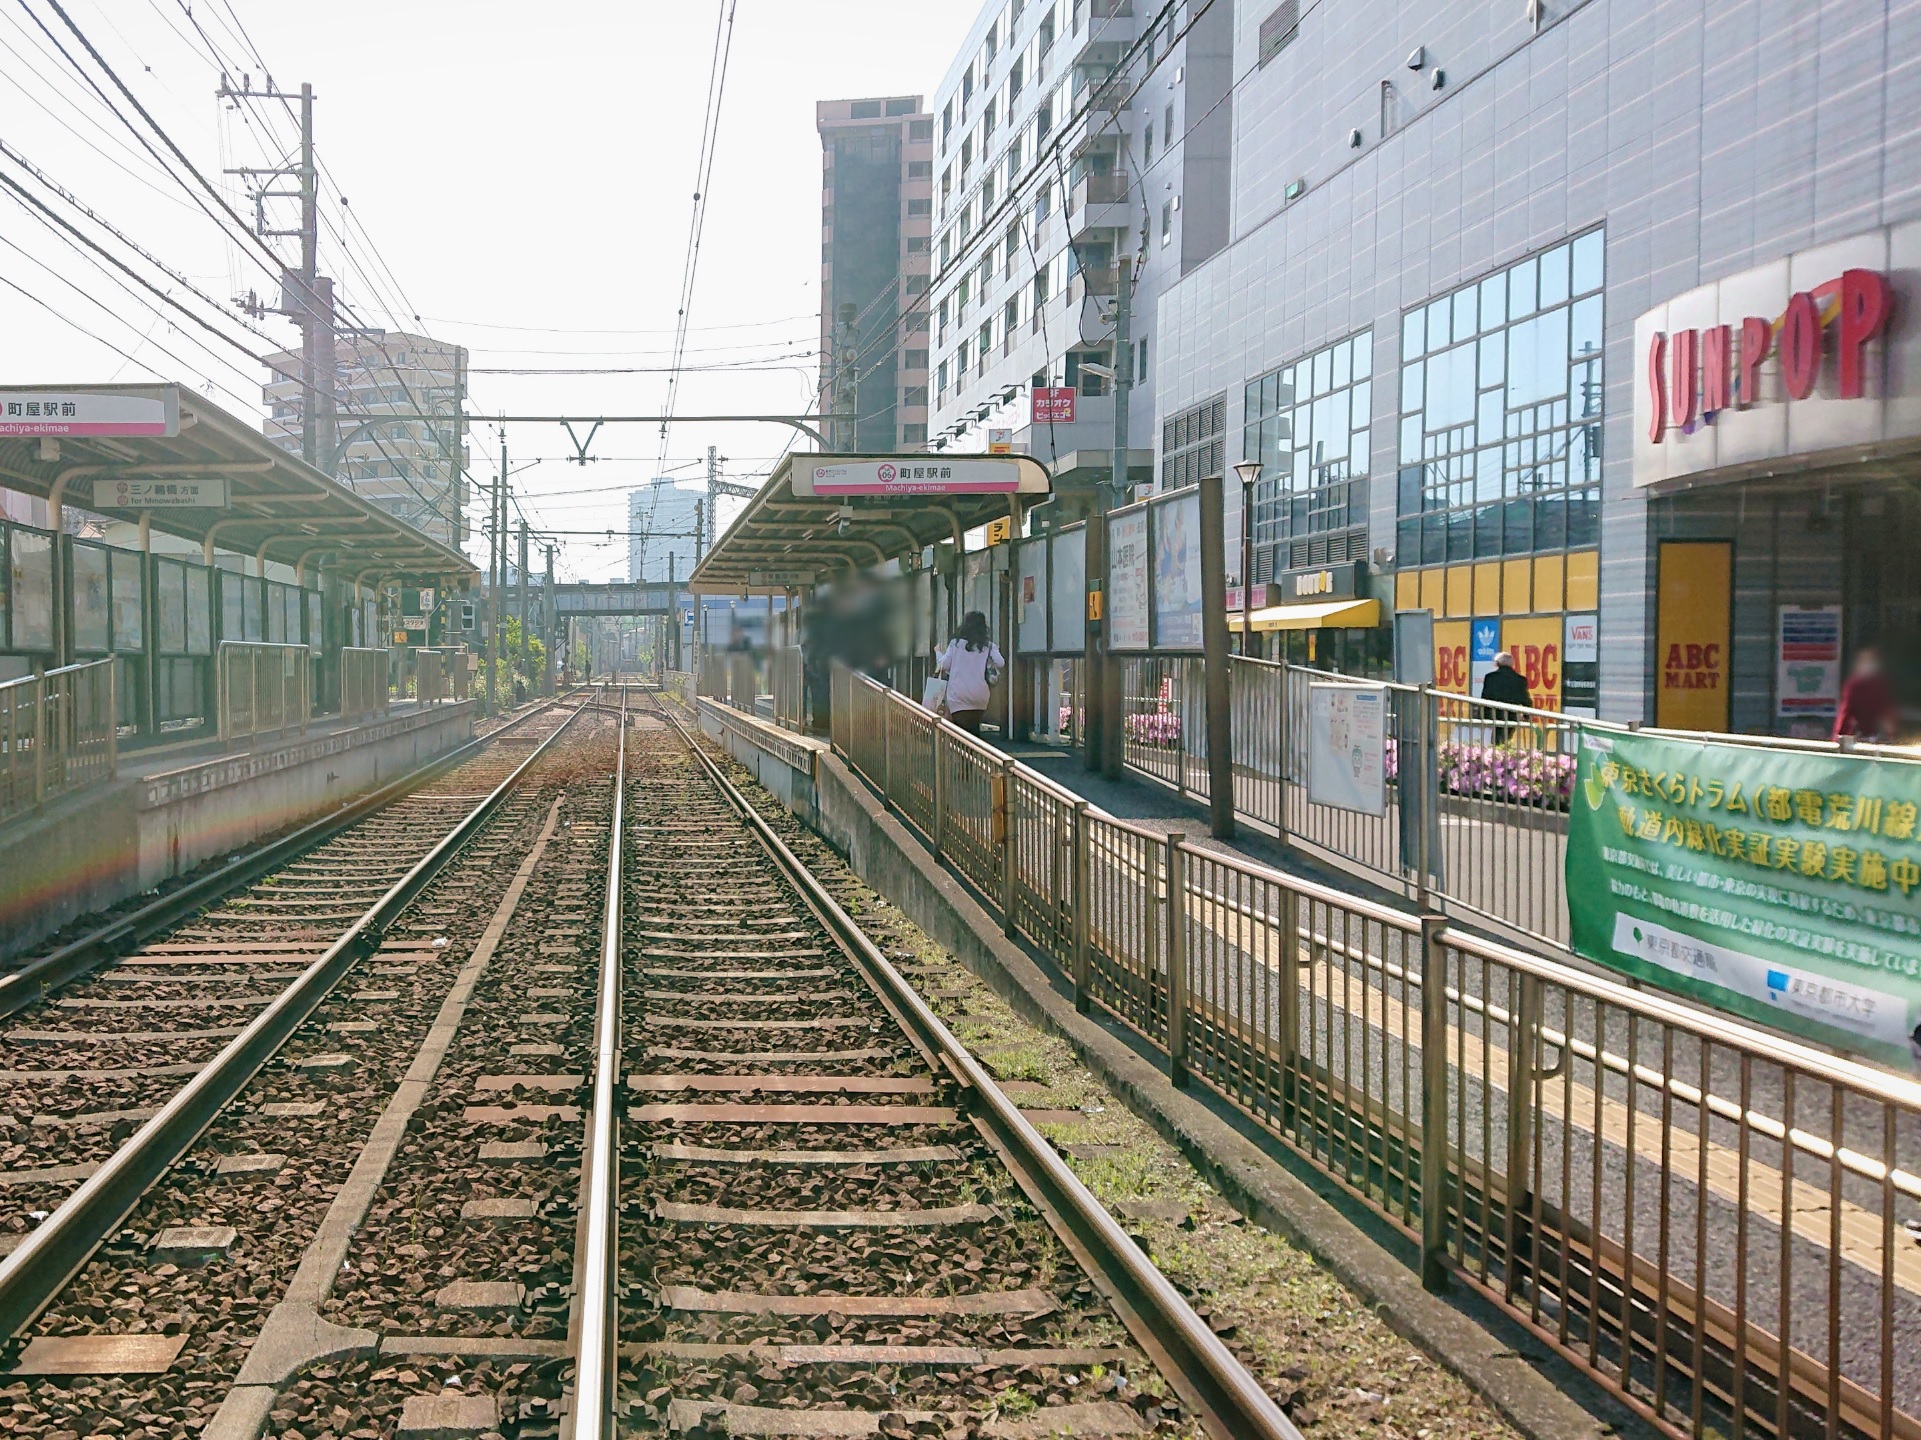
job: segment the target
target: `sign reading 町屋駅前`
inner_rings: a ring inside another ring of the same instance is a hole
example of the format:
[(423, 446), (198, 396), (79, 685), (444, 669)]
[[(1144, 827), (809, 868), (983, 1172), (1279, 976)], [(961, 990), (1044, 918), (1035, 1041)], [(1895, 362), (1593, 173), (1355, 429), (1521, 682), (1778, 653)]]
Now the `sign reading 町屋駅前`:
[(1840, 1047), (1903, 1064), (1921, 990), (1921, 766), (1637, 734), (1585, 731), (1570, 805), (1566, 873), (1572, 947), (1587, 959), (1751, 1018)]

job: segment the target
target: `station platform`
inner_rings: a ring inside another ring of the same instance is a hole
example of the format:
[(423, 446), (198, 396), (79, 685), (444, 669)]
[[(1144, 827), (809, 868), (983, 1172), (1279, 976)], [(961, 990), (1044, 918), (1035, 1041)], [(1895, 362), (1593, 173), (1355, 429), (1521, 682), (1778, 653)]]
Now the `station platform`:
[(234, 748), (209, 740), (122, 753), (115, 778), (55, 799), (39, 810), (0, 825), (0, 871), (9, 881), (0, 891), (0, 963), (84, 915), (161, 886), (207, 861), (321, 816), (440, 757), (474, 738), (476, 706), (472, 700), (433, 704), (397, 703), (383, 717), (345, 721), (322, 716), (301, 733)]

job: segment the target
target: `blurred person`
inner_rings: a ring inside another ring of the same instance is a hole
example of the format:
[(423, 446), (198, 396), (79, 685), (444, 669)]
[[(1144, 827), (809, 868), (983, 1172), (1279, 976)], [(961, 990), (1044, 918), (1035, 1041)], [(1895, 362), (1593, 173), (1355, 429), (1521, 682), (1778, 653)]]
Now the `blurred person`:
[(985, 613), (972, 610), (965, 615), (955, 636), (935, 654), (936, 671), (948, 680), (945, 707), (950, 720), (968, 733), (978, 735), (989, 703), (991, 687), (1005, 666), (1003, 655), (990, 637)]
[(1842, 691), (1832, 736), (1836, 741), (1848, 735), (1870, 742), (1892, 743), (1897, 738), (1899, 711), (1877, 647), (1869, 645), (1858, 651)]
[[(1531, 707), (1532, 699), (1526, 680), (1515, 668), (1513, 652), (1502, 650), (1495, 657), (1495, 666), (1483, 680), (1480, 699), (1507, 705)], [(1489, 709), (1488, 714), (1496, 743), (1505, 743), (1519, 731), (1519, 718), (1503, 711)]]

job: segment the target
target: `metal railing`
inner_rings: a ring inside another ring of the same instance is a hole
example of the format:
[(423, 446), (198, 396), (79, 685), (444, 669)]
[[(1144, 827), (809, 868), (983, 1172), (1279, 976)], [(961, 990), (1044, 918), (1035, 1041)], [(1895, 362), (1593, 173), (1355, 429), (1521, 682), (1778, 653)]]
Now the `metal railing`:
[(1775, 1436), (1830, 1424), (1827, 1432), (1921, 1437), (1921, 1371), (1902, 1335), (1921, 1293), (1921, 1252), (1900, 1226), (1921, 1197), (1921, 1085), (1782, 1038), (1408, 913), (1115, 820), (874, 682), (835, 668), (832, 743), (1018, 933), (1067, 973), (1081, 1009), (1097, 1005), (1159, 1047), (1174, 1078), (1204, 1085), (1418, 1240), (1425, 1284), (1469, 1284), (1671, 1434), (1697, 1434), (1710, 1425)]
[(346, 647), (341, 650), (341, 716), (343, 720), (386, 715), (389, 707), (389, 651), (383, 648)]
[(304, 733), (313, 710), (313, 651), (301, 644), (221, 641), (216, 653), (216, 689), (219, 739), (228, 744), (293, 733)]
[(776, 723), (786, 728), (803, 731), (806, 727), (803, 693), (803, 660), (801, 648), (795, 645), (777, 647), (772, 650), (769, 661), (769, 678)]
[(32, 811), (47, 801), (117, 774), (117, 695), (115, 660), (103, 659), (52, 670), (0, 684), (0, 822)]

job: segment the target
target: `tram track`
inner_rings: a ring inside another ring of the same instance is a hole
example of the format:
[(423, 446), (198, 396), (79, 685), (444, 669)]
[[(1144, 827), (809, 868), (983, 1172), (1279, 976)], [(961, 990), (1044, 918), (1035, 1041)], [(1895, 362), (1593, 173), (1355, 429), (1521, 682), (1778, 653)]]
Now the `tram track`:
[[(164, 1181), (151, 1176), (104, 1249), (49, 1305), (0, 1384), (53, 1430), (83, 1433), (103, 1414), (132, 1414), (151, 1433), (242, 1440), (261, 1435), (597, 1435), (1296, 1436), (1287, 1420), (703, 750), (663, 709), (625, 692), (585, 711), (560, 770), (522, 793), (432, 886), (406, 920), (381, 927), (362, 990), (336, 992)], [(87, 1375), (33, 1366), (34, 1344), (71, 1339), (108, 1356)], [(170, 1221), (229, 1234), (204, 1254), (163, 1243)], [(17, 1257), (0, 1265), (0, 1306), (22, 1314)], [(309, 1137), (311, 1159), (265, 1152), (282, 1129)], [(311, 1066), (337, 1047), (352, 1050), (357, 1070)]]

